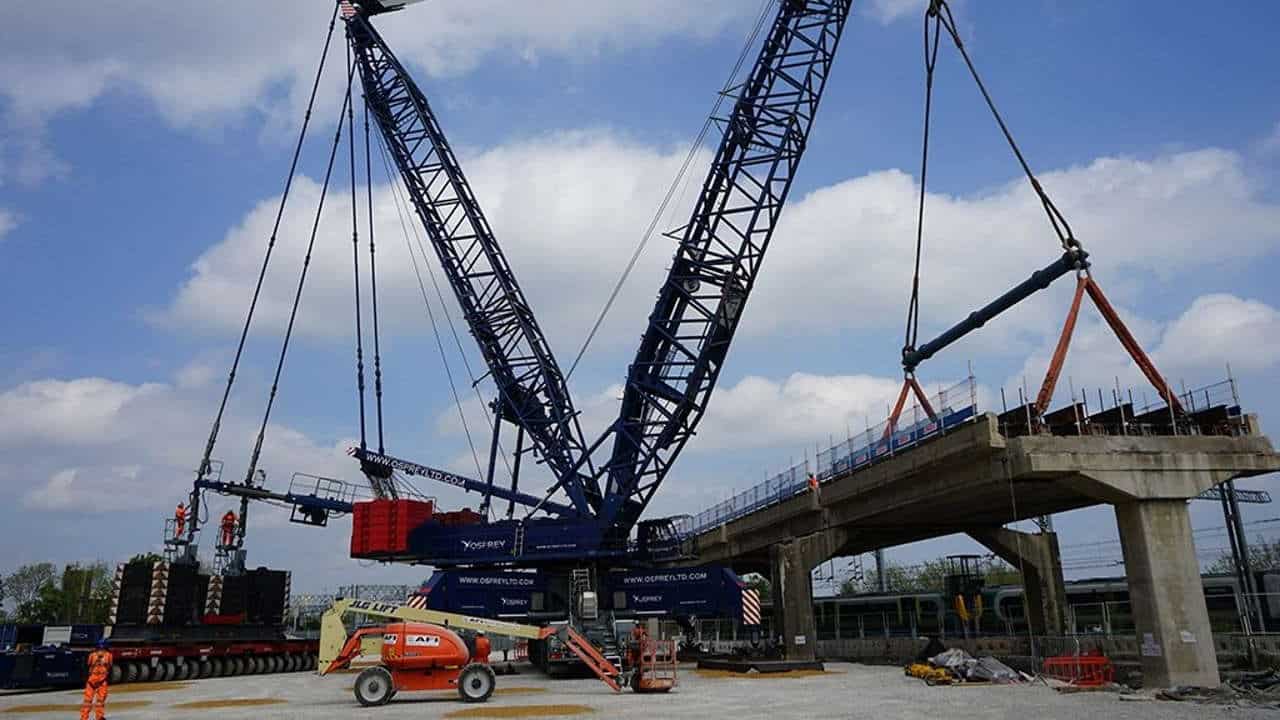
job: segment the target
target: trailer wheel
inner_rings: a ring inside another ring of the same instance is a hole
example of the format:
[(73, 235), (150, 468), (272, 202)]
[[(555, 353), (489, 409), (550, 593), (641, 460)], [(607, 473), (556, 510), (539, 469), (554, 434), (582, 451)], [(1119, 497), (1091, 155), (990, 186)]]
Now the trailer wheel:
[(394, 683), (390, 672), (385, 667), (377, 666), (362, 671), (355, 682), (354, 688), (355, 698), (364, 707), (387, 704), (394, 693)]
[(492, 694), (496, 686), (496, 676), (491, 667), (482, 663), (471, 663), (463, 668), (458, 677), (458, 691), (463, 701), (473, 703), (486, 701)]
[(307, 657), (307, 670), (315, 670), (318, 665), (318, 655), (313, 653), (309, 653)]
[(297, 672), (304, 669), (305, 661), (303, 657), (292, 653), (289, 657), (289, 663), (290, 667), (289, 672)]
[(225, 662), (225, 676), (237, 676), (243, 673), (243, 659), (239, 657), (228, 657)]
[(108, 683), (113, 684), (118, 684), (121, 682), (123, 674), (123, 669), (120, 664), (115, 664), (113, 663), (109, 671)]
[(276, 673), (280, 673), (284, 671), (285, 667), (284, 657), (281, 655), (274, 655), (271, 659), (271, 672)]
[(124, 666), (124, 682), (129, 683), (137, 682), (139, 673), (139, 664), (135, 662), (126, 662)]
[(198, 662), (184, 661), (179, 667), (179, 676), (177, 679), (184, 681), (194, 678), (198, 676), (199, 666)]

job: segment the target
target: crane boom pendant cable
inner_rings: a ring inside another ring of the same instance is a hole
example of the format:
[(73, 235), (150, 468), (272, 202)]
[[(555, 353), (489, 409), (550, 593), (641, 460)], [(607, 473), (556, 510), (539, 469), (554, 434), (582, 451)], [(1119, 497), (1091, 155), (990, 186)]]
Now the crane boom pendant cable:
[(362, 314), (360, 285), (359, 242), (359, 229), (356, 172), (356, 140), (351, 79), (354, 71), (350, 46), (348, 43), (346, 56), (348, 80), (345, 102), (348, 127), (348, 141), (350, 166), (353, 278), (354, 296), (357, 384), (361, 449), (367, 449), (367, 441), (363, 347)]
[(295, 323), (319, 228), (325, 202), (342, 136), (342, 116), (346, 111), (349, 104), (352, 75), (347, 73), (347, 92), (342, 107), (339, 112), (337, 125), (318, 202), (314, 220), (296, 291), (262, 421), (246, 472), (245, 485), (250, 484), (258, 462), (271, 412), (278, 393), (279, 383)]
[(366, 102), (364, 106), (364, 135), (369, 252), (369, 265), (374, 352), (374, 382), (379, 455), (385, 452), (384, 441), (382, 395), (382, 370), (381, 365), (377, 293), (374, 230), (374, 221), (371, 171), (372, 163), (370, 136), (369, 109)]
[[(288, 174), (254, 291), (242, 330), (222, 398), (211, 429), (204, 453), (197, 470), (197, 480), (208, 474), (221, 423), (236, 376), (256, 309), (291, 189), (306, 136), (329, 52), (339, 10), (336, 5), (329, 24), (318, 67), (312, 85), (308, 102), (292, 157)], [(191, 522), (188, 536), (194, 536), (198, 522)], [(192, 502), (199, 500), (193, 491)]]
[[(437, 321), (425, 287), (418, 261), (408, 230), (411, 224), (406, 221), (406, 211), (402, 210), (400, 192), (387, 150), (379, 137), (379, 146), (384, 167), (392, 193), (411, 263), (418, 283), (436, 343), (464, 433), (467, 439), (474, 464), (478, 475), (483, 475), (477, 449), (456, 386), (451, 367), (446, 354)], [(418, 248), (422, 255), (423, 263), (430, 267), (425, 249), (419, 239)], [(402, 203), (408, 207), (408, 199)]]

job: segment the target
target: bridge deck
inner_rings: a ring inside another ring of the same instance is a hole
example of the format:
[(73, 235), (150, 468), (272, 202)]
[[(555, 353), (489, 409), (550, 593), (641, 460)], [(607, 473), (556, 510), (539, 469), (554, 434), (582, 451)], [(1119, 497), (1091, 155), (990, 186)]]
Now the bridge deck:
[(1034, 436), (1007, 438), (999, 433), (996, 416), (987, 413), (943, 436), (934, 438), (896, 456), (825, 481), (817, 494), (807, 491), (695, 536), (700, 560), (732, 562), (748, 570), (766, 564), (770, 545), (825, 530), (837, 530), (832, 555), (850, 554), (1098, 504), (1157, 499), (1191, 498), (1229, 479), (1280, 471), (1280, 457), (1263, 436)]

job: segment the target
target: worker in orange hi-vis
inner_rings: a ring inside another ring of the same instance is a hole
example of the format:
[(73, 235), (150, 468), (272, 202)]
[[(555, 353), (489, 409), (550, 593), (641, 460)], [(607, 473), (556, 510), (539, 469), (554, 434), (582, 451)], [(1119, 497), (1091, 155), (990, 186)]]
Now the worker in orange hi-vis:
[(474, 653), (471, 662), (488, 663), (491, 650), (491, 643), (484, 632), (478, 632), (474, 641)]
[(95, 650), (90, 653), (87, 660), (88, 672), (88, 677), (83, 695), (83, 700), (80, 713), (80, 720), (88, 720), (91, 709), (95, 712), (96, 720), (105, 720), (105, 706), (109, 691), (108, 681), (113, 659), (112, 653), (108, 649), (107, 639), (99, 639)]
[(184, 533), (187, 514), (187, 509), (184, 503), (180, 502), (176, 507), (174, 516), (175, 522), (175, 530), (174, 539), (180, 539)]
[(808, 486), (811, 491), (817, 493), (819, 489), (819, 482), (816, 477), (813, 473), (808, 473)]
[(236, 516), (233, 511), (229, 510), (222, 516), (221, 523), (221, 543), (223, 547), (229, 547), (233, 545), (235, 532), (236, 520)]
[(640, 664), (643, 651), (643, 644), (648, 638), (648, 634), (644, 626), (637, 622), (632, 628), (630, 633), (631, 637), (627, 649), (627, 665), (631, 668), (636, 668)]

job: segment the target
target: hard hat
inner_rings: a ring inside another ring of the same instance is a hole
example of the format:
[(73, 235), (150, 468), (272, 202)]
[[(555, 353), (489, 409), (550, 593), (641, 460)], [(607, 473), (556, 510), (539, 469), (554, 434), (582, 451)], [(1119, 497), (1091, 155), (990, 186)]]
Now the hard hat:
[(107, 638), (103, 637), (97, 640), (96, 645), (97, 649), (106, 649), (109, 645), (109, 641)]

